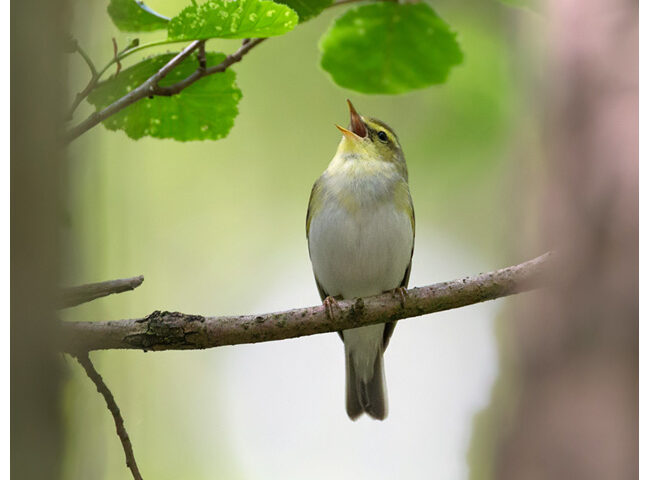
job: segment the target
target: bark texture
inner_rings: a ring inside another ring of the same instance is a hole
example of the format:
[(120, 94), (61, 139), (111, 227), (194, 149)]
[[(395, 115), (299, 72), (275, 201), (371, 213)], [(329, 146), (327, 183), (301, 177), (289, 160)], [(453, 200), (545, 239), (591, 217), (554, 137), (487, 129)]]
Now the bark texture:
[(525, 263), (472, 277), (408, 290), (404, 300), (398, 294), (388, 293), (372, 297), (339, 302), (332, 319), (322, 305), (280, 312), (255, 315), (208, 317), (172, 312), (155, 311), (145, 318), (104, 322), (67, 322), (63, 324), (63, 350), (74, 353), (102, 349), (179, 350), (188, 349), (201, 349), (221, 346), (278, 340), (347, 329), (367, 325), (392, 321), (465, 306), (522, 292), (545, 286), (548, 282), (551, 254), (549, 253)]

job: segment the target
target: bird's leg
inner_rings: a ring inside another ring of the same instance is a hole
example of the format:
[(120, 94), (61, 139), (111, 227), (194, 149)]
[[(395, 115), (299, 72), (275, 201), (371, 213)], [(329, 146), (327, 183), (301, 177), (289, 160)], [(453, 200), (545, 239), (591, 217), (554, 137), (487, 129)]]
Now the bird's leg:
[(407, 289), (404, 287), (397, 287), (392, 291), (394, 295), (398, 296), (400, 300), (400, 304), (402, 308), (405, 308), (405, 305), (407, 297)]
[(334, 308), (336, 308), (340, 309), (340, 308), (337, 301), (334, 297), (330, 296), (327, 296), (323, 301), (323, 305), (325, 308), (328, 317), (330, 321), (334, 321), (335, 319), (334, 312)]

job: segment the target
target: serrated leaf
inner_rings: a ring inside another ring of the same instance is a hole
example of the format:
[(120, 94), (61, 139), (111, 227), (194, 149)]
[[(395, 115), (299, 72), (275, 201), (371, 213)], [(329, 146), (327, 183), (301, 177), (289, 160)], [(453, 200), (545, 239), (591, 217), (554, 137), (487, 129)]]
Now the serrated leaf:
[(299, 17), (299, 23), (301, 23), (315, 17), (332, 4), (334, 0), (274, 0), (278, 3), (286, 5), (296, 11)]
[(151, 31), (166, 28), (169, 21), (169, 19), (155, 12), (144, 4), (142, 1), (132, 0), (111, 0), (107, 8), (108, 13), (112, 20), (119, 30), (128, 32)]
[[(195, 140), (214, 140), (225, 137), (230, 130), (238, 113), (237, 105), (241, 97), (241, 92), (235, 84), (235, 72), (229, 69), (222, 73), (217, 73), (203, 78), (175, 95), (168, 97), (145, 98), (126, 108), (102, 122), (110, 130), (123, 130), (130, 138), (138, 139), (144, 136), (159, 138), (171, 138), (182, 141)], [(122, 71), (117, 76), (99, 84), (87, 99), (98, 111), (106, 107), (140, 85), (177, 54), (165, 54), (143, 60), (137, 64)], [(194, 72), (199, 64), (194, 54), (189, 57), (160, 82), (161, 86), (174, 84)], [(206, 57), (208, 65), (215, 65), (224, 60), (225, 55), (218, 53), (208, 53)]]
[(293, 10), (286, 6), (263, 0), (210, 0), (205, 3), (188, 6), (178, 15), (171, 19), (168, 28), (168, 38), (172, 40), (190, 40), (216, 38), (240, 38), (267, 37), (281, 35), (295, 28), (298, 22), (298, 16)]
[(463, 56), (454, 34), (446, 23), (425, 3), (401, 4), (392, 2), (381, 2), (351, 9), (336, 21), (320, 41), (320, 48), (322, 52), (321, 67), (330, 73), (334, 82), (343, 87), (369, 94), (398, 94), (444, 82), (452, 66), (461, 63)]

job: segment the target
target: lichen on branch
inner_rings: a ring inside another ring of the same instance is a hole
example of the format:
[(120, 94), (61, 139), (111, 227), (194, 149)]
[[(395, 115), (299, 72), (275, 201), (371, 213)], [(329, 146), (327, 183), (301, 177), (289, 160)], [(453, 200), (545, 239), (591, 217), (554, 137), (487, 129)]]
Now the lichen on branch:
[(292, 338), (399, 320), (461, 307), (543, 287), (549, 284), (548, 277), (551, 253), (546, 254), (518, 265), (466, 278), (409, 289), (404, 299), (392, 292), (370, 297), (340, 301), (334, 315), (330, 317), (322, 305), (256, 315), (209, 317), (174, 312), (156, 311), (144, 318), (103, 322), (63, 322), (63, 350), (73, 352), (109, 349), (176, 350), (204, 349), (221, 346), (254, 343)]

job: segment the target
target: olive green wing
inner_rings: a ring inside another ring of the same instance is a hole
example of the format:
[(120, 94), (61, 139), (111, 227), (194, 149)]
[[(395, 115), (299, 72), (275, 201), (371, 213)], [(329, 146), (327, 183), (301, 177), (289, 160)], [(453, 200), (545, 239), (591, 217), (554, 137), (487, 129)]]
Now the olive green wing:
[[(415, 215), (411, 197), (408, 191), (408, 205), (407, 210), (411, 220), (413, 240), (409, 263), (405, 271), (404, 276), (400, 284), (400, 287), (407, 288), (410, 276), (412, 264), (412, 258), (414, 250), (415, 228)], [(383, 337), (383, 350), (385, 351), (396, 326), (396, 322), (386, 322)]]
[[(319, 197), (321, 193), (320, 178), (314, 183), (311, 191), (306, 218), (306, 227), (307, 245), (309, 249), (309, 256), (310, 254), (310, 245), (308, 240), (311, 222), (314, 214), (319, 208), (321, 204)], [(317, 288), (321, 298), (323, 301), (328, 295), (323, 288), (314, 272), (314, 276)]]
[[(321, 194), (322, 196), (321, 176), (314, 183), (311, 192), (309, 200), (306, 218), (306, 236), (308, 241), (311, 222), (314, 215), (319, 210), (322, 205), (322, 201)], [(309, 255), (310, 253), (310, 246), (309, 248)]]

